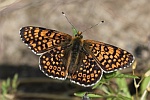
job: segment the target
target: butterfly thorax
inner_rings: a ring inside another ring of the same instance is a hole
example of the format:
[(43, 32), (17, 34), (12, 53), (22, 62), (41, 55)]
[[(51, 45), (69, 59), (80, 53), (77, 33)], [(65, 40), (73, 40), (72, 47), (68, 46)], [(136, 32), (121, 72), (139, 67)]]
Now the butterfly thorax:
[(79, 53), (83, 45), (82, 35), (80, 34), (81, 35), (77, 35), (72, 39), (71, 43), (71, 45), (72, 43), (70, 52), (69, 56), (70, 54), (68, 61), (69, 68), (68, 71), (69, 69), (69, 74), (75, 73), (73, 72), (76, 70), (79, 56)]

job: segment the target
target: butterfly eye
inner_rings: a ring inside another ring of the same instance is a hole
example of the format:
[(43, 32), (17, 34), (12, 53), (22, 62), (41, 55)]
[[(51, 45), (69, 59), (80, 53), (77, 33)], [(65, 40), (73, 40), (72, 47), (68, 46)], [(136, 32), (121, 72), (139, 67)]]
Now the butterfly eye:
[(80, 34), (80, 38), (83, 38), (82, 34), (81, 36)]

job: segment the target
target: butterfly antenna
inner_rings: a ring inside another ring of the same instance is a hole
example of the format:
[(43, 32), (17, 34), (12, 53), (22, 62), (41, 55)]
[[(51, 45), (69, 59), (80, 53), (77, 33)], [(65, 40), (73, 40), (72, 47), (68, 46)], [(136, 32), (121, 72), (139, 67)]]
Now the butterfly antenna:
[(104, 23), (104, 21), (100, 21), (100, 22), (84, 30), (82, 33), (93, 28), (94, 27), (100, 24)]
[(74, 26), (69, 20), (65, 13), (63, 11), (62, 13), (65, 17), (72, 27), (74, 35), (76, 35), (78, 32)]

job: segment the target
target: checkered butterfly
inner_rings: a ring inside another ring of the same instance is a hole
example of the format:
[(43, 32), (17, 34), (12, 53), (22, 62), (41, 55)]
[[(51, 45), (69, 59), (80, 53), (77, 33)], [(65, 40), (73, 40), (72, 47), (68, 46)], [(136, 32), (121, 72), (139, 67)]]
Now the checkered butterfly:
[(82, 86), (89, 87), (94, 85), (100, 80), (101, 80), (103, 73), (107, 73), (115, 71), (119, 69), (123, 69), (130, 66), (133, 62), (134, 58), (132, 54), (120, 48), (105, 43), (92, 40), (83, 40), (82, 37), (83, 37), (81, 32), (77, 32), (74, 37), (71, 36), (65, 33), (50, 29), (42, 28), (43, 27), (25, 26), (27, 27), (23, 27), (20, 31), (20, 35), (22, 40), (35, 54), (40, 55), (39, 62), (39, 66), (42, 72), (48, 76), (49, 77), (64, 80), (67, 78), (69, 78), (71, 82)]

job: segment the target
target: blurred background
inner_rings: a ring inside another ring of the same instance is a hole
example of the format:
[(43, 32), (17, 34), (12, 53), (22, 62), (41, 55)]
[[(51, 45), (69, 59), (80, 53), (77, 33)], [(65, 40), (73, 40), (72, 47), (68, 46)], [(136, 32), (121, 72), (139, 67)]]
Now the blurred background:
[[(44, 94), (51, 94), (52, 99), (58, 100), (58, 97), (54, 98), (58, 95), (65, 100), (70, 99), (70, 97), (75, 100), (81, 100), (78, 98), (73, 96), (73, 93), (79, 91), (86, 91), (87, 88), (82, 88), (70, 83), (69, 81), (63, 81), (55, 80), (48, 78), (39, 70), (38, 63), (39, 56), (37, 56), (24, 44), (20, 38), (19, 31), (21, 27), (30, 25), (34, 26), (38, 26), (56, 30), (72, 35), (72, 31), (71, 26), (64, 17), (61, 12), (65, 12), (65, 13), (72, 23), (79, 31), (83, 31), (96, 24), (103, 20), (106, 22), (90, 29), (83, 33), (84, 39), (90, 39), (100, 41), (114, 45), (124, 49), (130, 52), (135, 56), (137, 62), (136, 75), (142, 76), (150, 67), (150, 11), (149, 0), (85, 0), (24, 0), (0, 0), (0, 88), (2, 84), (2, 81), (7, 79), (8, 77), (13, 78), (17, 72), (20, 82), (20, 84), (17, 90), (21, 90), (18, 92), (18, 96), (23, 99), (25, 96), (34, 97), (34, 95), (30, 96), (30, 93), (34, 93), (39, 93), (43, 94), (40, 98), (46, 99), (47, 95), (43, 96)], [(127, 68), (124, 72), (132, 73), (132, 68)], [(21, 93), (26, 93), (26, 95), (21, 95)], [(90, 91), (90, 88), (87, 90)]]

